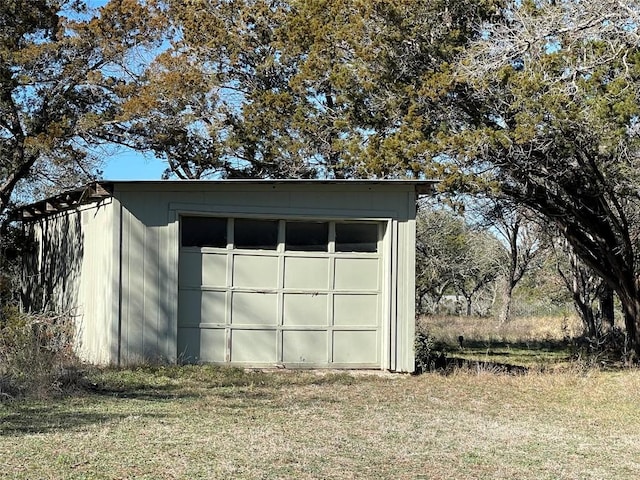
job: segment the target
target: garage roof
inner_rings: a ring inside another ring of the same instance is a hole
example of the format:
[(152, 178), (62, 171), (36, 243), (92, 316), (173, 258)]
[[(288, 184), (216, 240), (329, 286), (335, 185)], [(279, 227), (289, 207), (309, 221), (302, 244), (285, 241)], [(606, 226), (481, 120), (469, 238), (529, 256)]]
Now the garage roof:
[(11, 216), (12, 220), (30, 221), (63, 211), (72, 209), (84, 204), (93, 203), (112, 196), (115, 185), (185, 185), (240, 185), (244, 184), (259, 185), (339, 185), (370, 186), (379, 185), (414, 186), (417, 195), (426, 195), (432, 193), (437, 180), (382, 179), (376, 180), (362, 179), (229, 179), (227, 180), (147, 180), (115, 181), (95, 181), (78, 188), (70, 190), (43, 200), (19, 207), (12, 211)]

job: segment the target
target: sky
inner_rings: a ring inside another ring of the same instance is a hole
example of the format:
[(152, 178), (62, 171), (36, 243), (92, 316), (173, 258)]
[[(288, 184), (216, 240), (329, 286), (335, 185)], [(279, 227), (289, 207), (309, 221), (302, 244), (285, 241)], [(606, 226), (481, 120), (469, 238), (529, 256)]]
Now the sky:
[[(120, 149), (119, 153), (105, 153), (102, 159), (103, 163), (101, 167), (103, 171), (103, 179), (108, 180), (159, 180), (166, 167), (166, 163), (154, 157), (150, 154), (141, 154), (131, 150)], [(96, 8), (104, 5), (108, 0), (84, 0), (84, 3), (91, 8)]]
[(104, 180), (159, 180), (167, 165), (166, 163), (150, 155), (143, 155), (134, 151), (130, 150), (110, 155), (106, 155), (103, 159), (104, 163), (102, 167)]

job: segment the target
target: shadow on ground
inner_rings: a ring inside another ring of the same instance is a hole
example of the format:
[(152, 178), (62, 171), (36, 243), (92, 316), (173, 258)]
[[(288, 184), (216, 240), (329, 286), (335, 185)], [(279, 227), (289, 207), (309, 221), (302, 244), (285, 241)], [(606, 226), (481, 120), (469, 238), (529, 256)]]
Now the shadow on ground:
[(121, 405), (123, 412), (119, 407), (102, 408), (98, 411), (85, 411), (81, 401), (73, 400), (80, 398), (95, 399), (106, 398), (160, 402), (194, 396), (191, 392), (184, 392), (173, 386), (163, 386), (159, 388), (154, 386), (138, 385), (134, 387), (109, 387), (83, 382), (75, 385), (73, 389), (62, 392), (58, 395), (46, 399), (18, 398), (6, 400), (0, 403), (0, 436), (11, 436), (29, 434), (46, 433), (52, 431), (81, 429), (86, 426), (101, 423), (109, 423), (135, 415), (139, 417), (157, 417), (157, 414), (140, 413), (138, 408)]
[(26, 405), (22, 404), (5, 404), (0, 407), (0, 436), (12, 436), (30, 434), (47, 433), (51, 431), (80, 429), (86, 426), (102, 423), (116, 421), (130, 416), (122, 413), (103, 413), (74, 411), (72, 406), (53, 404)]
[(447, 374), (459, 369), (508, 374), (522, 374), (527, 372), (532, 368), (540, 369), (553, 364), (570, 361), (573, 357), (571, 342), (563, 341), (548, 340), (527, 342), (485, 341), (468, 340), (460, 338), (460, 345), (452, 345), (440, 342), (436, 342), (431, 349), (427, 359), (421, 358), (417, 359), (418, 372), (437, 371)]
[(565, 340), (544, 340), (511, 342), (501, 341), (480, 341), (463, 339), (460, 346), (452, 347), (448, 345), (444, 346), (449, 349), (454, 348), (468, 349), (474, 351), (486, 351), (484, 350), (495, 351), (505, 350), (517, 352), (529, 351), (533, 354), (539, 354), (547, 352), (568, 353), (571, 346), (570, 342)]
[(436, 358), (434, 365), (434, 370), (447, 374), (452, 373), (457, 370), (465, 370), (492, 373), (500, 373), (516, 375), (524, 374), (528, 372), (529, 368), (525, 366), (491, 361), (473, 360), (454, 357), (442, 357)]

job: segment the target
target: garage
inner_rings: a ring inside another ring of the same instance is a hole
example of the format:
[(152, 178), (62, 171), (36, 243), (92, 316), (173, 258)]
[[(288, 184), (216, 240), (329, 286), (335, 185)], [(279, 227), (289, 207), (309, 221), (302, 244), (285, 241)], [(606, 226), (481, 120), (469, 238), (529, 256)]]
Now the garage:
[(240, 364), (324, 367), (378, 367), (380, 360), (382, 291), (381, 283), (383, 268), (380, 252), (385, 226), (383, 222), (357, 221), (300, 220), (181, 216), (180, 285), (178, 331), (178, 349), (182, 360)]
[(197, 181), (132, 181), (96, 182), (23, 207), (15, 213), (34, 242), (33, 259), (26, 263), (24, 309), (50, 308), (72, 313), (76, 329), (76, 349), (81, 358), (91, 363), (124, 365), (142, 363), (209, 363), (249, 367), (312, 368), (361, 368), (408, 372), (414, 370), (415, 294), (415, 221), (417, 196), (430, 193), (434, 182), (414, 180), (203, 180)]

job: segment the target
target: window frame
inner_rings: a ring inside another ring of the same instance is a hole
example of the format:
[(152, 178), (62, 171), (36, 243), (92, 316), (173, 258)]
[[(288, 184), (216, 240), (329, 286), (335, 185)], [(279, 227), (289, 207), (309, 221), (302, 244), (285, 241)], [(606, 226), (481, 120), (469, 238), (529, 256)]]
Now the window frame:
[[(219, 215), (196, 212), (185, 212), (179, 214), (179, 247), (187, 249), (204, 249), (249, 251), (269, 253), (285, 253), (295, 255), (309, 254), (318, 255), (327, 254), (350, 255), (376, 254), (381, 253), (380, 249), (385, 233), (384, 226), (388, 220), (384, 219), (340, 219), (305, 217), (276, 217), (272, 216), (260, 217), (249, 215)], [(222, 220), (226, 221), (226, 246), (208, 246), (184, 245), (183, 241), (184, 231), (184, 218), (201, 218)], [(238, 247), (236, 243), (236, 224), (238, 220), (243, 221), (274, 222), (276, 226), (276, 239), (275, 248), (269, 248), (245, 246)], [(293, 249), (287, 248), (287, 227), (289, 223), (327, 224), (327, 238), (326, 249)], [(364, 244), (375, 245), (375, 249), (339, 249), (338, 244), (338, 225), (349, 225), (347, 224), (364, 225), (370, 225), (376, 229), (375, 242), (369, 241)]]

